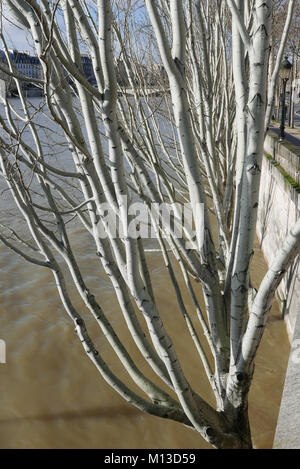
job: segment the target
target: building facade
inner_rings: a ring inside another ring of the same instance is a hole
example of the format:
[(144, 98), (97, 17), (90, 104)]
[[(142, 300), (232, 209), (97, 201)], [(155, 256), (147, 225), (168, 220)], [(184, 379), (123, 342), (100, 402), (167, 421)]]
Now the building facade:
[[(24, 75), (29, 78), (36, 79), (42, 79), (42, 67), (39, 59), (36, 55), (32, 55), (26, 51), (10, 50), (9, 52), (14, 69), (22, 75)], [(96, 81), (93, 69), (92, 59), (86, 54), (81, 54), (81, 60), (83, 71), (87, 79), (92, 85), (96, 85)], [(0, 64), (1, 62), (7, 67), (8, 65), (5, 53), (3, 50), (0, 50)], [(5, 73), (0, 71), (0, 79), (6, 79), (11, 82), (11, 81), (7, 75), (4, 78)], [(32, 86), (28, 82), (25, 87)], [(65, 70), (65, 74), (68, 75), (66, 71)]]
[(23, 74), (29, 78), (40, 79), (42, 71), (40, 61), (38, 57), (30, 55), (28, 52), (13, 50), (10, 53), (11, 59), (17, 70), (22, 74)]
[(94, 72), (91, 58), (86, 54), (82, 54), (81, 57), (81, 61), (83, 69), (85, 76), (90, 83), (94, 85), (96, 84), (96, 80)]

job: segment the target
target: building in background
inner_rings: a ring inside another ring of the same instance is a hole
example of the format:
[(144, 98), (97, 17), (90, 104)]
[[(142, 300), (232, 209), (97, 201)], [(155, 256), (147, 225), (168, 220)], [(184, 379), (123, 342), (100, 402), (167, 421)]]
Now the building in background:
[(81, 56), (81, 60), (84, 73), (88, 81), (93, 85), (97, 84), (96, 83), (96, 80), (94, 72), (91, 58), (86, 54), (82, 54)]
[[(0, 70), (0, 98), (4, 98), (4, 100), (7, 93), (11, 79), (10, 78), (4, 71)], [(2, 65), (6, 68), (8, 64), (7, 63), (7, 62), (5, 54), (1, 49), (0, 52), (0, 65)]]
[(40, 79), (42, 71), (40, 61), (38, 57), (29, 54), (28, 52), (24, 51), (10, 50), (10, 54), (12, 61), (16, 68), (18, 70), (27, 77), (35, 79)]
[[(42, 68), (39, 58), (35, 55), (31, 55), (28, 51), (20, 51), (13, 49), (15, 50), (9, 50), (14, 69), (22, 75), (24, 75), (29, 78), (36, 79), (42, 79), (43, 75)], [(81, 54), (81, 61), (84, 73), (87, 79), (92, 85), (96, 85), (96, 81), (91, 58), (86, 54)], [(13, 79), (0, 70), (0, 79), (6, 80), (11, 91), (16, 92), (16, 87)], [(4, 51), (0, 49), (0, 61), (7, 67), (8, 65)], [(23, 82), (22, 88), (27, 89), (36, 88), (35, 83)], [(65, 70), (66, 77), (68, 75)]]
[(294, 103), (295, 104), (299, 105), (300, 103), (300, 78), (295, 78), (292, 85), (292, 90), (293, 94), (292, 98)]

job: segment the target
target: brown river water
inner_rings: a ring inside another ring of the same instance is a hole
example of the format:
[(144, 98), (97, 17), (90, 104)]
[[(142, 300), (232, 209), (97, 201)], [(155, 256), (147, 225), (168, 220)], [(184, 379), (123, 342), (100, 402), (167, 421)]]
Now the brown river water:
[[(103, 380), (85, 354), (75, 334), (73, 325), (62, 308), (50, 273), (45, 269), (29, 265), (17, 256), (0, 246), (0, 338), (7, 342), (7, 364), (0, 364), (0, 448), (127, 448), (172, 449), (205, 448), (209, 447), (197, 433), (179, 424), (144, 414), (121, 399)], [(255, 448), (271, 448), (278, 414), (289, 350), (289, 344), (284, 324), (276, 304), (272, 310), (257, 359), (255, 375), (250, 397), (250, 415)], [(174, 342), (186, 374), (195, 388), (204, 397), (211, 401), (210, 392), (199, 360), (178, 311), (175, 295), (167, 278), (165, 269), (157, 254), (151, 254), (149, 264), (154, 280), (154, 288), (163, 319)], [(97, 262), (92, 256), (93, 248), (86, 245), (81, 231), (77, 231), (73, 237), (89, 286), (97, 288), (96, 295), (113, 325), (120, 333), (131, 353), (139, 360), (134, 344), (130, 343), (108, 280), (100, 271)], [(123, 377), (122, 366), (114, 360), (114, 354), (100, 334), (95, 332), (95, 340), (108, 364), (113, 366), (113, 370)], [(255, 287), (261, 279), (267, 267), (262, 255), (257, 249), (253, 269)], [(186, 303), (192, 313), (191, 303), (186, 294)]]
[[(0, 364), (0, 448), (110, 448), (114, 449), (163, 448), (185, 449), (209, 447), (197, 433), (177, 423), (146, 415), (128, 404), (106, 384), (85, 354), (74, 331), (74, 327), (61, 305), (51, 272), (29, 264), (0, 244), (0, 339), (5, 340), (7, 349), (7, 364)], [(271, 448), (277, 419), (289, 352), (289, 341), (276, 304), (271, 311), (266, 330), (257, 358), (255, 375), (250, 396), (250, 417), (255, 448)], [(173, 341), (187, 377), (196, 391), (213, 404), (212, 397), (199, 359), (178, 309), (175, 295), (159, 255), (151, 253), (148, 257), (157, 303), (167, 330)], [(85, 237), (79, 227), (75, 227), (71, 238), (88, 286), (99, 301), (104, 311), (137, 363), (148, 376), (152, 376), (128, 334), (108, 278), (104, 276), (94, 252), (94, 248)], [(80, 299), (75, 297), (74, 304), (78, 306), (91, 330), (94, 341), (105, 360), (115, 373), (125, 380), (125, 373), (109, 345), (81, 307)], [(262, 255), (257, 248), (254, 258), (252, 283), (257, 287), (266, 270), (266, 265)], [(0, 220), (9, 223), (9, 219), (17, 221), (16, 217), (8, 214), (8, 201), (4, 201), (5, 193), (0, 194)], [(190, 314), (196, 318), (187, 292), (184, 299)], [(66, 161), (65, 156), (62, 160), (65, 167)], [(134, 388), (134, 384), (127, 381)]]

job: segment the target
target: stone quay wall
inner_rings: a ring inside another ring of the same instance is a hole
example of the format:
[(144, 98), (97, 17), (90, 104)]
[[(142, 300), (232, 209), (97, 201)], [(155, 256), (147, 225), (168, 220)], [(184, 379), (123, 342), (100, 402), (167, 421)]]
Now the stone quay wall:
[[(300, 215), (300, 147), (293, 145), (288, 142), (279, 142), (275, 134), (270, 133), (267, 137), (265, 143), (265, 153), (262, 166), (260, 198), (258, 217), (257, 233), (265, 259), (270, 266), (276, 252), (280, 247), (285, 237)], [(287, 330), (291, 344), (291, 351), (274, 442), (273, 448), (282, 449), (300, 449), (300, 407), (299, 403), (300, 389), (300, 262), (298, 258), (286, 274), (278, 289), (277, 298), (284, 318), (286, 322)]]

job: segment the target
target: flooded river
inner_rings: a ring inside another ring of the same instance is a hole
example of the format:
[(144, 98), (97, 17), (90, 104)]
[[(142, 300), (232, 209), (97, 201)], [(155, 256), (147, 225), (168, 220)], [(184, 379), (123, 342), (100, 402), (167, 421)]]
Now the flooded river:
[[(205, 448), (209, 447), (197, 433), (177, 423), (144, 414), (122, 400), (103, 380), (85, 354), (75, 333), (73, 324), (67, 316), (60, 302), (53, 280), (52, 274), (45, 269), (28, 264), (0, 244), (0, 339), (5, 340), (7, 347), (7, 364), (0, 364), (0, 448)], [(284, 324), (276, 304), (271, 312), (267, 327), (257, 359), (254, 380), (250, 396), (250, 416), (255, 448), (271, 448), (278, 414), (289, 351), (289, 344)], [(212, 397), (199, 360), (178, 310), (175, 294), (166, 275), (166, 271), (158, 254), (151, 253), (148, 258), (158, 305), (167, 329), (174, 342), (187, 377), (202, 396), (212, 402)], [(130, 352), (144, 371), (142, 362), (134, 344), (130, 341), (108, 278), (104, 276), (94, 253), (94, 247), (90, 245), (79, 226), (73, 226), (72, 239), (89, 287), (94, 291), (113, 326), (120, 334)], [(117, 374), (124, 379), (124, 371), (100, 332), (93, 329), (93, 337), (104, 358)], [(252, 272), (254, 287), (258, 285), (266, 269), (262, 255), (257, 248)], [(1, 198), (1, 218), (6, 218), (6, 201)], [(191, 315), (193, 309), (187, 293), (184, 298)]]
[[(7, 364), (0, 364), (0, 393), (1, 397), (0, 414), (0, 448), (204, 448), (208, 446), (197, 433), (179, 424), (146, 415), (123, 401), (102, 379), (84, 353), (74, 331), (73, 325), (66, 315), (60, 303), (51, 275), (46, 269), (33, 267), (2, 247), (0, 251), (0, 274), (0, 336), (7, 343)], [(257, 360), (255, 376), (250, 398), (250, 414), (255, 446), (259, 448), (271, 448), (278, 413), (289, 349), (284, 323), (280, 319), (280, 314), (276, 306), (272, 311)], [(187, 376), (204, 397), (210, 399), (209, 389), (196, 353), (186, 333), (181, 319), (177, 312), (176, 298), (166, 277), (165, 270), (157, 255), (152, 255), (150, 264), (159, 305), (176, 346)], [(115, 329), (125, 329), (107, 278), (96, 275), (98, 268), (91, 259), (88, 264), (90, 284), (98, 284), (97, 293)], [(105, 359), (122, 375), (121, 365), (115, 364), (109, 347), (99, 339)], [(259, 281), (265, 270), (265, 265), (261, 254), (256, 252), (255, 281)], [(81, 246), (82, 257), (89, 256), (88, 250)], [(133, 343), (129, 351), (135, 353)]]

